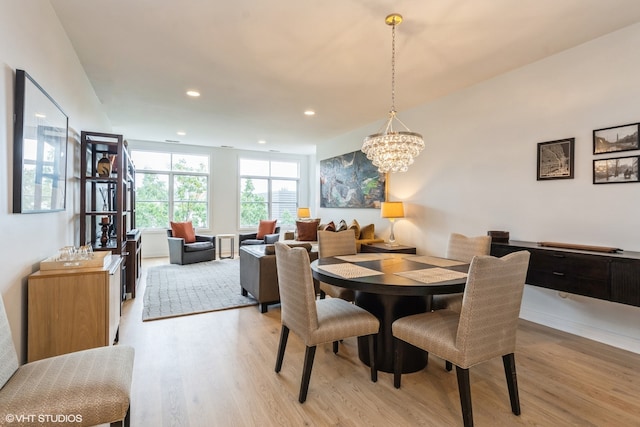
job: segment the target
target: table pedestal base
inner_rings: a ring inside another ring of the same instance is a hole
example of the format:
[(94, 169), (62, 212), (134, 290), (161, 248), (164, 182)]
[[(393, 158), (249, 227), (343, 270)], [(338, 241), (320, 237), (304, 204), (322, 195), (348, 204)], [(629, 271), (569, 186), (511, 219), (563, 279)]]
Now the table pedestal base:
[[(392, 322), (399, 318), (414, 314), (423, 313), (427, 310), (427, 302), (425, 297), (384, 295), (362, 292), (356, 292), (356, 304), (376, 316), (380, 321), (380, 330), (378, 334), (376, 355), (377, 361), (377, 369), (384, 372), (392, 373), (394, 364), (394, 351), (392, 329)], [(403, 359), (403, 373), (409, 373), (421, 370), (427, 365), (428, 354), (424, 351), (407, 343), (404, 348)], [(360, 360), (369, 366), (368, 341), (366, 337), (358, 338), (358, 351)]]

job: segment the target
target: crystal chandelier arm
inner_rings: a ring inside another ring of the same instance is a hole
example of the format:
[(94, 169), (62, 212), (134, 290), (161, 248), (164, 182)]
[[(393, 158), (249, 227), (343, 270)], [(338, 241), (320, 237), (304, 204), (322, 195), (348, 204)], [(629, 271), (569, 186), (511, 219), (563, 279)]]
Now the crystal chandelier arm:
[(410, 129), (396, 116), (398, 115), (394, 115), (394, 118), (404, 127), (406, 131), (410, 131)]

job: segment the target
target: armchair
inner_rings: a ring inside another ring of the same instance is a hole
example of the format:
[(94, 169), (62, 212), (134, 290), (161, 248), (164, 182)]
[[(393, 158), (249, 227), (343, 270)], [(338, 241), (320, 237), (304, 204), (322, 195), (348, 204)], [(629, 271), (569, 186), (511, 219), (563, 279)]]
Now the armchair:
[(272, 244), (279, 241), (280, 233), (280, 228), (281, 227), (277, 226), (273, 234), (267, 234), (261, 239), (257, 239), (257, 232), (239, 234), (239, 246), (248, 245), (255, 245)]
[(170, 260), (170, 264), (179, 264), (181, 265), (213, 260), (216, 260), (215, 245), (215, 236), (195, 235), (196, 241), (192, 243), (185, 243), (185, 239), (181, 238), (173, 237), (173, 233), (171, 229), (167, 229)]

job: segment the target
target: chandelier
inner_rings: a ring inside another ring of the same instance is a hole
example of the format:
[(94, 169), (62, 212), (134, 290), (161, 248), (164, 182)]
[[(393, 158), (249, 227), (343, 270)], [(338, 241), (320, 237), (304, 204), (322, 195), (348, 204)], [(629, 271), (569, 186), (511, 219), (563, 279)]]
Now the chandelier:
[[(382, 173), (393, 172), (406, 172), (414, 160), (424, 148), (425, 144), (421, 135), (410, 131), (406, 125), (398, 118), (395, 108), (395, 27), (403, 21), (401, 14), (390, 14), (385, 19), (385, 24), (392, 26), (392, 49), (391, 72), (391, 108), (388, 119), (377, 133), (368, 136), (364, 139), (362, 150), (372, 162), (374, 166), (378, 166), (378, 171)], [(393, 130), (394, 121), (400, 124), (405, 130)]]

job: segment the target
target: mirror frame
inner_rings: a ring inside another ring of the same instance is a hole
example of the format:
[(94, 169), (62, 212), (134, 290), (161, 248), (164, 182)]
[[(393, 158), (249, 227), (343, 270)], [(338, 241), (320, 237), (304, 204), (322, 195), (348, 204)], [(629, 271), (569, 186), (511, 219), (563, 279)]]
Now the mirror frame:
[(68, 117), (62, 109), (40, 85), (25, 71), (16, 69), (14, 109), (13, 196), (13, 213), (38, 213), (62, 211), (66, 209), (67, 148), (68, 138)]

